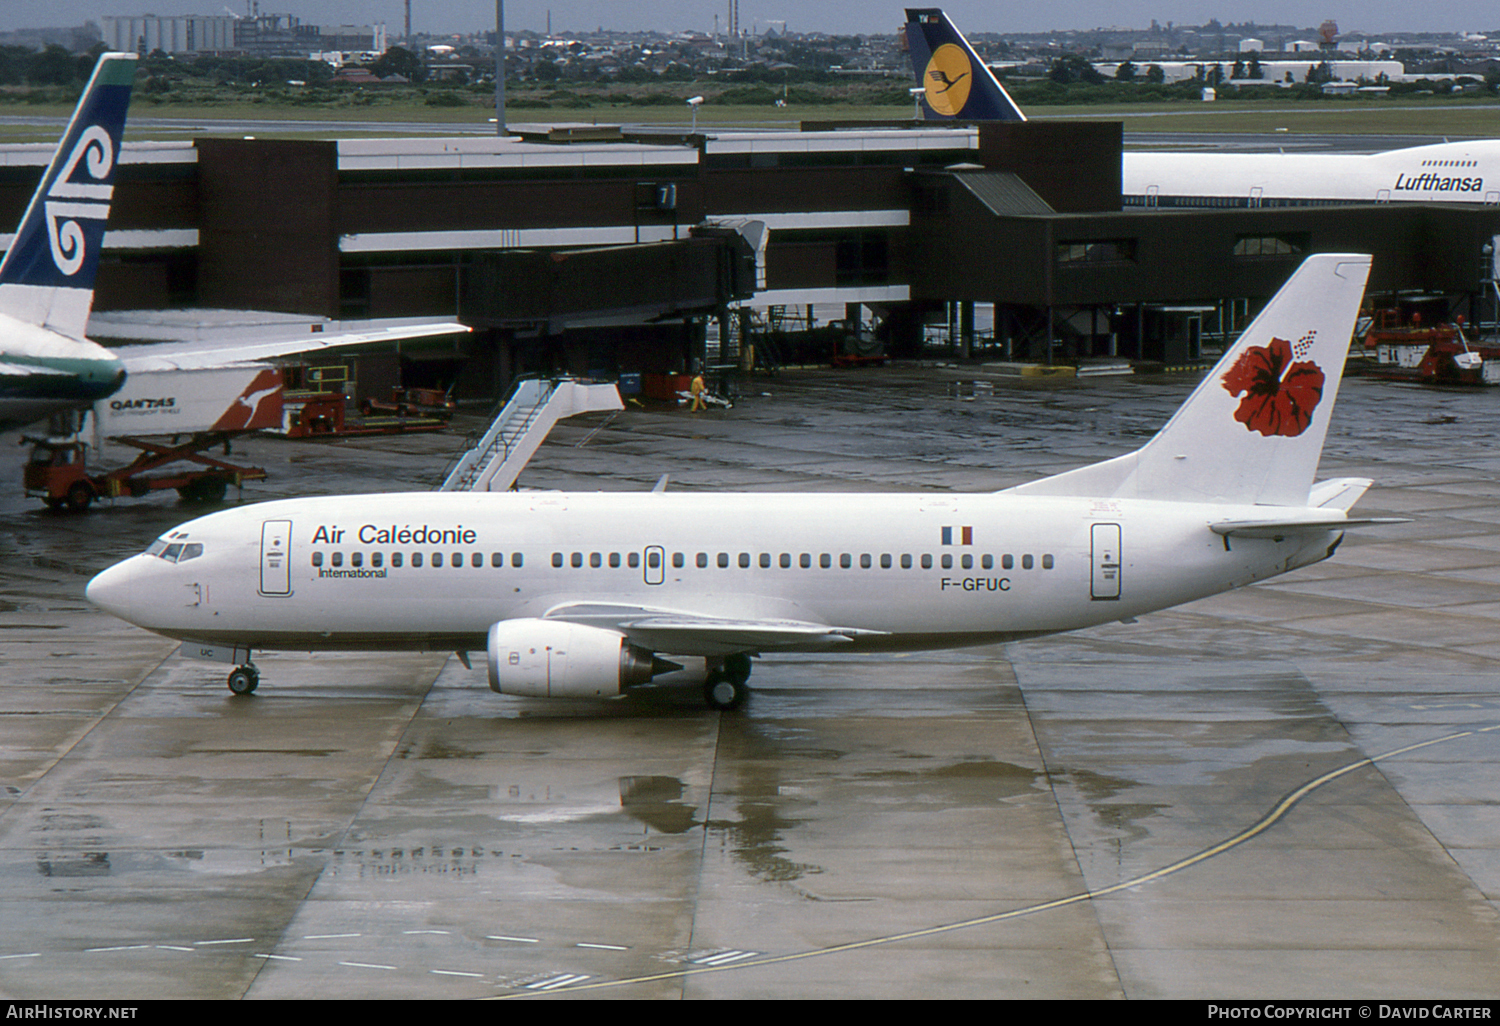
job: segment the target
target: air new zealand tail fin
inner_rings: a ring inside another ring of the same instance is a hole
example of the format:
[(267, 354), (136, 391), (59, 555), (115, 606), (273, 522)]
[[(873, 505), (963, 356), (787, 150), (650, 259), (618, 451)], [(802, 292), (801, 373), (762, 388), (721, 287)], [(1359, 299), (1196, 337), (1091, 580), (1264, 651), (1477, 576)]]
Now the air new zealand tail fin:
[(1026, 121), (1025, 116), (941, 9), (907, 9), (906, 33), (909, 52), (918, 84), (926, 91), (922, 96), (922, 108), (926, 119), (953, 120)]
[[(1309, 257), (1260, 313), (1162, 430), (1142, 448), (1130, 454), (1010, 489), (1023, 494), (1159, 499), (1191, 502), (1339, 507), (1338, 496), (1324, 489), (1313, 496), (1312, 487), (1370, 267), (1369, 255), (1322, 254)], [(1351, 491), (1354, 483), (1345, 481), (1340, 491)]]
[(136, 65), (135, 54), (105, 53), (98, 60), (62, 140), (33, 197), (10, 248), (0, 266), (0, 312), (78, 340), (83, 338), (92, 304), (94, 282), (120, 154), (122, 138)]

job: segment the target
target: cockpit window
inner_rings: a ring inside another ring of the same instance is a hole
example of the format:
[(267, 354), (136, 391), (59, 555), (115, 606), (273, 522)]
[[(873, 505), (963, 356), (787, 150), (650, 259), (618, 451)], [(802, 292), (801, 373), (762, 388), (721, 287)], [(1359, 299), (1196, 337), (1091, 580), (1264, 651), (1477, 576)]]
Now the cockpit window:
[(200, 543), (174, 542), (162, 537), (145, 550), (147, 555), (156, 556), (170, 562), (181, 562), (199, 557), (203, 554), (204, 546)]

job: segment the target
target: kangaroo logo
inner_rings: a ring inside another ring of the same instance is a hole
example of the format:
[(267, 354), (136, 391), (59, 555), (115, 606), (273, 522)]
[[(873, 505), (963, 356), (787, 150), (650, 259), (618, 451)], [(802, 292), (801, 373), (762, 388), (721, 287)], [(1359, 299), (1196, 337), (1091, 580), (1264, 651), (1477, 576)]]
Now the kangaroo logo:
[[(108, 179), (114, 167), (115, 153), (109, 134), (99, 125), (91, 125), (83, 131), (63, 167), (47, 191), (44, 207), (49, 244), (54, 264), (64, 276), (73, 276), (82, 268), (86, 255), (86, 238), (78, 219), (107, 220), (112, 196), (112, 185), (97, 183)], [(94, 182), (72, 180), (81, 163)]]
[(973, 80), (973, 68), (962, 47), (952, 43), (946, 43), (936, 49), (929, 60), (924, 73), (925, 99), (929, 107), (937, 114), (948, 117), (957, 117), (967, 103)]

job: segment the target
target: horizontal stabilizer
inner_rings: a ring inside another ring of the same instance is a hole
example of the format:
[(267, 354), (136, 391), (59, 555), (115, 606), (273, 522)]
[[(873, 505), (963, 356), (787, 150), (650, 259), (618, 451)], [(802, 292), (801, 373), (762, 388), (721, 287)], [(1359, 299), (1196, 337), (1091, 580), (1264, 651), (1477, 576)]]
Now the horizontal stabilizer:
[(76, 375), (68, 370), (40, 365), (23, 364), (8, 362), (0, 362), (0, 376), (14, 377), (25, 376), (42, 376), (53, 377), (63, 380), (70, 380)]
[(1253, 538), (1279, 540), (1296, 534), (1338, 530), (1354, 527), (1377, 526), (1411, 522), (1409, 518), (1362, 518), (1326, 517), (1317, 519), (1251, 520), (1217, 522), (1208, 526), (1214, 533), (1228, 537)]

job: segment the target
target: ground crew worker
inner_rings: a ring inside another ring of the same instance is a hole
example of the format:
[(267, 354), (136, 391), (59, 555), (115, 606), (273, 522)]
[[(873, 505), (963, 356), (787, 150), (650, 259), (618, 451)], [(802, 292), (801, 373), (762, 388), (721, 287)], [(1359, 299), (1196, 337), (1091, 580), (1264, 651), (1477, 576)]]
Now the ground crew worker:
[(690, 411), (695, 412), (707, 409), (704, 397), (706, 386), (701, 371), (693, 377), (690, 386), (691, 402)]

